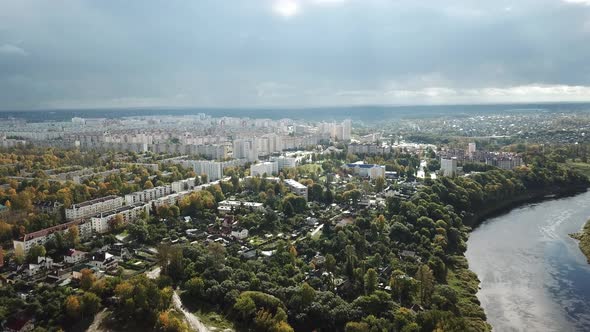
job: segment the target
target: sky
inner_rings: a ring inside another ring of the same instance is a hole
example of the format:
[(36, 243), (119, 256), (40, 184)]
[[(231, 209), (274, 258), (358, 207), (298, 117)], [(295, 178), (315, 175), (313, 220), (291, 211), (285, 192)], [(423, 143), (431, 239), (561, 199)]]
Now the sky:
[(141, 107), (300, 107), (314, 106), (448, 104), (581, 101), (590, 101), (590, 0), (523, 0), (517, 1), (441, 0), (58, 0), (0, 0), (0, 110)]

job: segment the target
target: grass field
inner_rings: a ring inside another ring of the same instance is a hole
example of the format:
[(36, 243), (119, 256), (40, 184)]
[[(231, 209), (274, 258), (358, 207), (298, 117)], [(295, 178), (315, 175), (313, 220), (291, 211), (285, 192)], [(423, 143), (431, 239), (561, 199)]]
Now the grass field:
[(590, 178), (590, 163), (568, 161), (566, 164), (566, 166), (570, 167), (572, 169), (577, 170), (584, 174), (588, 177)]

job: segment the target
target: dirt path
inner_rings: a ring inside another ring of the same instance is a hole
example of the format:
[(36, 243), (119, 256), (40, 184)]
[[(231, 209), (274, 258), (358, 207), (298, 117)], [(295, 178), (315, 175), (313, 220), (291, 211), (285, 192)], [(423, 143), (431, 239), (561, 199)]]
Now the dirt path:
[(102, 328), (101, 329), (101, 324), (106, 317), (107, 315), (107, 310), (106, 308), (101, 311), (95, 315), (94, 319), (91, 325), (88, 327), (87, 332), (103, 332), (107, 331)]
[(210, 332), (210, 329), (205, 326), (199, 319), (197, 316), (185, 309), (177, 292), (175, 291), (173, 295), (173, 303), (175, 308), (181, 312), (182, 312), (190, 326), (194, 330), (200, 332)]

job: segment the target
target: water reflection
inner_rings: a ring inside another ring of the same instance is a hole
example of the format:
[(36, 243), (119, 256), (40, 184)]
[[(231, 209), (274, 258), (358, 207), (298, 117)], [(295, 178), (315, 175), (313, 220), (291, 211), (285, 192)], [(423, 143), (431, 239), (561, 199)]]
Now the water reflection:
[(499, 217), (493, 218), (484, 223), (471, 234), (468, 244), (467, 256), (471, 269), (477, 273), (482, 283), (478, 296), (495, 331), (590, 331), (590, 266), (568, 234), (579, 231), (586, 220), (590, 218), (590, 192), (576, 196), (527, 205)]

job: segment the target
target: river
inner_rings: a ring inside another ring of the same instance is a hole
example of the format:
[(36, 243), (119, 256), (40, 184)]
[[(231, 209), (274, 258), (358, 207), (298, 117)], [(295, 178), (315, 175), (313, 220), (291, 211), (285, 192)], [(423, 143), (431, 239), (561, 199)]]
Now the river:
[(570, 238), (568, 234), (580, 231), (583, 225), (590, 217), (590, 191), (575, 196), (528, 204), (497, 217), (488, 219), (471, 233), (466, 254), (470, 267), (481, 279), (481, 288), (477, 295), (486, 313), (489, 322), (496, 331), (590, 331), (590, 266), (579, 249), (577, 242)]

